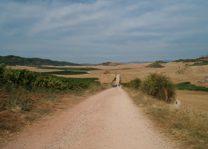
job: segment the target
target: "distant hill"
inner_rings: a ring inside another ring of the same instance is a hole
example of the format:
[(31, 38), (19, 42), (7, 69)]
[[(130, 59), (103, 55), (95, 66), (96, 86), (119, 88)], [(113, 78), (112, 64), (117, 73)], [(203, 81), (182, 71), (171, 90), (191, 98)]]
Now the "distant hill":
[(191, 59), (179, 59), (172, 62), (194, 62), (207, 61), (208, 57), (208, 56), (203, 56), (203, 57)]
[[(146, 66), (146, 68), (162, 68), (165, 67), (160, 64), (161, 62), (159, 61), (159, 62), (154, 62), (154, 63), (149, 64), (148, 66)], [(159, 63), (160, 62), (160, 63)], [(164, 62), (163, 62), (164, 63)]]
[[(131, 62), (126, 62), (129, 63), (150, 63), (154, 61), (133, 61)], [(162, 60), (164, 61), (160, 60), (159, 61), (155, 61), (157, 62), (164, 63), (171, 62), (171, 60)]]
[(82, 66), (94, 66), (96, 64), (85, 63), (81, 63)]
[(100, 65), (111, 66), (115, 66), (120, 65), (120, 63), (108, 62), (104, 62), (100, 64), (97, 65)]
[(128, 63), (149, 63), (149, 61), (133, 61), (131, 62), (125, 62)]
[(207, 57), (208, 59), (208, 54), (204, 55), (200, 57)]
[(13, 66), (17, 65), (28, 66), (39, 66), (44, 65), (61, 66), (81, 66), (81, 64), (73, 63), (62, 61), (54, 61), (49, 59), (33, 58), (26, 58), (18, 56), (10, 55), (6, 56), (0, 56), (0, 64), (2, 63), (6, 63), (4, 64)]
[(192, 59), (181, 59), (173, 61), (174, 62), (193, 62), (195, 63), (189, 66), (197, 66), (208, 65), (208, 55), (204, 55), (203, 57)]

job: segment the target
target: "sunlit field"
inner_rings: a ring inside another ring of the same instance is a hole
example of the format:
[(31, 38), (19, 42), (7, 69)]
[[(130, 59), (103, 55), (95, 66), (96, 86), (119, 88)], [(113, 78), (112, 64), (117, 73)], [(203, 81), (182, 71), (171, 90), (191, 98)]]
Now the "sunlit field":
[[(161, 101), (158, 101), (151, 97), (147, 97), (139, 91), (140, 92), (129, 89), (127, 91), (138, 106), (145, 109), (146, 113), (152, 116), (152, 120), (165, 128), (165, 133), (170, 132), (173, 137), (188, 141), (189, 142), (194, 142), (197, 147), (207, 146), (207, 133), (202, 130), (207, 128), (207, 121), (205, 118), (208, 112), (208, 92), (200, 91), (176, 90), (176, 94), (175, 99), (172, 100), (172, 104), (167, 104)], [(144, 79), (148, 74), (158, 72), (156, 73), (161, 73), (170, 77), (171, 81), (175, 84), (186, 82), (190, 82), (190, 84), (198, 86), (208, 87), (208, 81), (204, 79), (208, 74), (208, 65), (198, 66), (188, 66), (194, 64), (191, 62), (187, 63), (179, 62), (172, 62), (168, 63), (160, 63), (164, 68), (146, 68), (151, 63), (133, 64), (115, 64), (115, 63), (106, 66), (102, 65), (92, 66), (64, 66), (60, 67), (46, 66), (38, 67), (16, 66), (11, 67), (17, 69), (28, 69), (32, 71), (42, 72), (44, 73), (48, 72), (49, 74), (55, 71), (59, 71), (54, 75), (61, 77), (74, 78), (90, 78), (94, 79), (98, 78), (101, 83), (112, 83), (116, 75), (116, 74), (120, 74), (121, 79), (121, 83), (127, 83), (136, 78)], [(181, 106), (177, 110), (174, 104), (174, 100), (181, 100)], [(75, 75), (68, 75), (66, 74), (72, 71)], [(86, 74), (78, 74), (84, 72)], [(62, 71), (65, 73), (58, 73)]]
[[(146, 66), (150, 64), (151, 63), (133, 64), (134, 63), (126, 64), (122, 64), (110, 66), (99, 65), (95, 66), (44, 66), (47, 67), (57, 68), (56, 71), (63, 71), (58, 69), (59, 68), (94, 68), (101, 69), (99, 70), (92, 70), (88, 71), (87, 70), (88, 74), (74, 75), (57, 75), (60, 76), (66, 77), (87, 78), (99, 78), (100, 82), (103, 83), (111, 83), (114, 78), (116, 74), (120, 74), (122, 83), (126, 83), (138, 77), (142, 79), (147, 75), (154, 72), (166, 74), (169, 76), (174, 83), (189, 82), (198, 85), (198, 82), (202, 80), (206, 76), (208, 75), (208, 65), (202, 66), (190, 66), (186, 68), (186, 64), (190, 65), (194, 63), (190, 62), (188, 63), (178, 62), (179, 63), (174, 62), (169, 62), (171, 63), (163, 63), (164, 68), (145, 68)], [(13, 69), (24, 69), (24, 68), (32, 71), (45, 72), (52, 72), (55, 70), (53, 69), (41, 69), (36, 67), (20, 66), (12, 66)], [(184, 69), (183, 73), (179, 73), (177, 72), (183, 69)], [(109, 70), (109, 73), (105, 74), (104, 73), (105, 70)]]

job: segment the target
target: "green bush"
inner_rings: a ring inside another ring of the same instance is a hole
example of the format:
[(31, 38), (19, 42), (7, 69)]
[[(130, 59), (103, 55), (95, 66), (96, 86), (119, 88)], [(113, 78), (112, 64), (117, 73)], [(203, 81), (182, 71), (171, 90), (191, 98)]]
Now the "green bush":
[(81, 78), (83, 79), (75, 78), (69, 78), (59, 77), (51, 75), (48, 75), (37, 72), (33, 72), (25, 69), (22, 70), (18, 69), (20, 70), (11, 69), (10, 67), (6, 69), (0, 65), (0, 98), (1, 98), (0, 103), (0, 111), (2, 111), (6, 109), (11, 109), (17, 107), (21, 108), (22, 111), (29, 111), (32, 109), (33, 105), (33, 101), (34, 100), (30, 99), (30, 95), (29, 92), (47, 93), (51, 92), (52, 93), (66, 93), (70, 92), (83, 91), (88, 89), (92, 86), (96, 86), (96, 87), (100, 86), (100, 82), (96, 81), (99, 78)]
[(69, 78), (58, 77), (51, 75), (49, 75), (37, 72), (33, 72), (25, 69), (21, 70), (16, 70), (9, 68), (5, 69), (1, 68), (0, 73), (1, 84), (4, 85), (9, 84), (9, 86), (14, 86), (12, 85), (19, 86), (23, 86), (29, 90), (30, 90), (35, 87), (36, 88), (43, 88), (54, 89), (59, 91), (66, 90), (75, 90), (86, 89), (92, 84), (99, 84), (101, 83), (97, 81), (93, 81), (96, 79), (94, 78), (87, 79)]
[(169, 102), (175, 95), (175, 87), (170, 78), (162, 74), (152, 73), (151, 73), (142, 81), (140, 89), (145, 93), (146, 93), (155, 97), (161, 100), (166, 100), (164, 101)]
[(141, 79), (137, 78), (135, 79), (131, 81), (130, 80), (129, 86), (135, 89), (139, 89), (139, 88), (141, 84)]
[(133, 80), (132, 80), (128, 83), (122, 83), (121, 82), (122, 86), (131, 88), (135, 89), (139, 89), (140, 86), (142, 81), (140, 80), (142, 79), (136, 78)]

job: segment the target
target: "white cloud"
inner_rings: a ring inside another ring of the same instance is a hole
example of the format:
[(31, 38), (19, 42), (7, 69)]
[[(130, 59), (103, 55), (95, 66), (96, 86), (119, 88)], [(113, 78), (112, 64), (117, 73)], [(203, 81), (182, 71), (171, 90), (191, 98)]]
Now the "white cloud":
[[(10, 52), (13, 48), (31, 51), (39, 51), (40, 53), (44, 50), (48, 51), (52, 50), (54, 54), (67, 52), (72, 53), (83, 53), (83, 57), (79, 61), (74, 54), (74, 59), (78, 62), (88, 61), (87, 56), (84, 56), (85, 53), (89, 53), (96, 58), (99, 55), (111, 55), (116, 57), (116, 53), (122, 52), (123, 56), (127, 55), (132, 55), (132, 60), (138, 60), (136, 55), (147, 55), (158, 51), (158, 52), (170, 49), (180, 50), (180, 47), (186, 50), (190, 50), (190, 45), (197, 45), (202, 49), (200, 53), (195, 52), (200, 55), (206, 54), (204, 50), (208, 47), (207, 42), (195, 40), (193, 39), (203, 36), (208, 35), (207, 18), (208, 11), (203, 3), (192, 1), (168, 1), (156, 0), (140, 1), (132, 0), (128, 1), (110, 0), (99, 0), (88, 3), (79, 3), (73, 2), (69, 3), (64, 1), (47, 1), (43, 2), (30, 0), (30, 1), (23, 3), (16, 1), (6, 1), (0, 2), (0, 38), (4, 38), (10, 41), (13, 45), (8, 45), (8, 42), (0, 42), (0, 49), (6, 48)], [(109, 61), (103, 58), (99, 61)], [(130, 56), (126, 58), (130, 59)]]

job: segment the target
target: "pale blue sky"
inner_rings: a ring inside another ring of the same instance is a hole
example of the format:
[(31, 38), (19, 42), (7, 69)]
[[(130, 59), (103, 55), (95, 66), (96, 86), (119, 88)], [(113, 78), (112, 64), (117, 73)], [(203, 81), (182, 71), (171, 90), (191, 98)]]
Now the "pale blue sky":
[(196, 58), (208, 53), (208, 0), (127, 0), (63, 0), (0, 0), (0, 55), (16, 55), (26, 57), (36, 57), (80, 63), (99, 63), (109, 61), (118, 62), (141, 61), (168, 60), (173, 60), (181, 58)]

